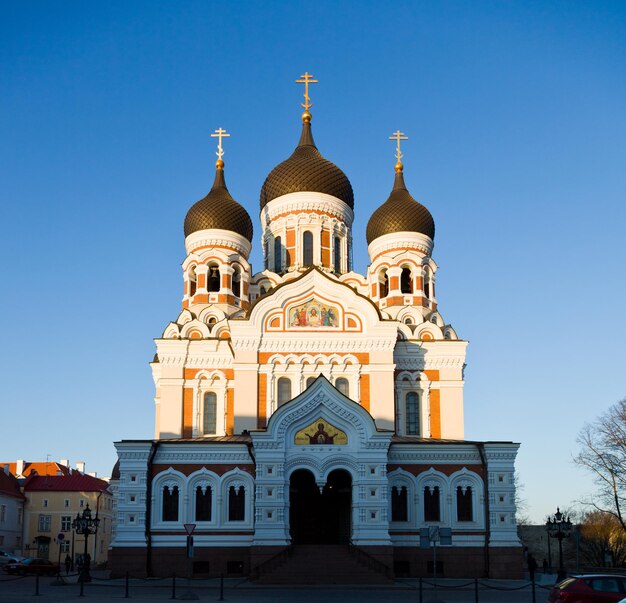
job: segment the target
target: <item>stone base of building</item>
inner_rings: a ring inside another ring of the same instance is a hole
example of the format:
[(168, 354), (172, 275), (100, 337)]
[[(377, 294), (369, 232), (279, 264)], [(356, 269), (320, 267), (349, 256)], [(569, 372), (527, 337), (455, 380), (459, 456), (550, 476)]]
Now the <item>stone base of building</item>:
[[(522, 579), (524, 574), (523, 557), (522, 547), (490, 548), (488, 554), (483, 547), (438, 547), (436, 552), (437, 576), (443, 578), (478, 578), (487, 577), (497, 579)], [(394, 552), (394, 572), (397, 577), (433, 577), (433, 549), (423, 549), (411, 547), (395, 547)]]
[[(151, 549), (151, 575), (156, 577), (187, 576), (190, 569), (194, 577), (246, 577), (257, 567), (281, 551), (281, 547), (235, 547), (195, 548), (193, 561), (187, 560), (185, 548), (160, 547)], [(437, 576), (444, 578), (468, 578), (523, 579), (524, 572), (522, 547), (490, 548), (488, 557), (483, 547), (442, 547), (437, 549)], [(433, 577), (433, 551), (411, 547), (365, 547), (361, 549), (392, 570), (396, 577)], [(144, 577), (148, 575), (147, 549), (142, 547), (112, 549), (109, 556), (109, 565), (112, 577), (122, 577), (128, 572), (131, 576)]]

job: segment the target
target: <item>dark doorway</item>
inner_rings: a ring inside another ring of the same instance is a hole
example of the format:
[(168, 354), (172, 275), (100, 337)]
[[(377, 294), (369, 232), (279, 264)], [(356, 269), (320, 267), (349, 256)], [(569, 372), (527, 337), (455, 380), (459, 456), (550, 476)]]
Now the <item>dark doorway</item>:
[(330, 473), (326, 484), (321, 493), (311, 472), (303, 469), (293, 473), (290, 479), (290, 530), (293, 544), (348, 544), (351, 536), (351, 508), (352, 480), (350, 474), (344, 470), (336, 470)]

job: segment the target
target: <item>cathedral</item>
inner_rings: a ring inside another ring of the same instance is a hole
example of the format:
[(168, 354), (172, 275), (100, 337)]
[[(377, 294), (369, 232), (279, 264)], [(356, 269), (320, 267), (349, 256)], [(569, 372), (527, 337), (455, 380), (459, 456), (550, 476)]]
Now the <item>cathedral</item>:
[[(371, 575), (403, 576), (492, 577), (521, 577), (522, 553), (516, 530), (514, 464), (519, 445), (508, 441), (465, 441), (463, 387), (467, 343), (443, 317), (436, 294), (435, 223), (429, 210), (412, 197), (405, 182), (400, 145), (406, 138), (399, 130), (391, 138), (396, 141), (395, 174), (389, 169), (390, 194), (370, 216), (366, 232), (369, 266), (363, 275), (352, 268), (352, 223), (359, 206), (347, 175), (318, 151), (313, 135), (309, 85), (316, 82), (308, 72), (298, 80), (305, 87), (300, 139), (292, 154), (269, 173), (261, 188), (259, 241), (263, 248), (264, 270), (253, 272), (249, 259), (254, 232), (252, 218), (227, 189), (222, 142), (228, 134), (219, 128), (215, 177), (211, 191), (188, 210), (184, 223), (186, 257), (182, 265), (182, 310), (157, 339), (151, 367), (155, 385), (155, 439), (116, 441), (118, 459), (111, 482), (115, 495), (115, 524), (110, 559), (113, 575), (184, 575), (188, 567), (194, 576), (243, 575), (271, 582), (303, 552), (333, 559), (348, 555)], [(187, 533), (193, 533), (193, 552), (188, 560)]]

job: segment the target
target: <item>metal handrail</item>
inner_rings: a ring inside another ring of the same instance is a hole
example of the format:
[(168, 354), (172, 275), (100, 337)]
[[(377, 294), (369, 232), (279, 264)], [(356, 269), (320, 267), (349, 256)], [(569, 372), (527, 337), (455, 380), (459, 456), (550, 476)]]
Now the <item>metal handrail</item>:
[(381, 561), (352, 543), (350, 543), (349, 548), (350, 554), (360, 563), (362, 558), (364, 560), (368, 568), (384, 575), (388, 578), (391, 578), (391, 571), (389, 567)]
[(263, 575), (274, 569), (286, 559), (290, 557), (292, 553), (292, 545), (288, 545), (288, 546), (254, 568), (250, 573), (250, 579), (254, 580), (259, 578)]

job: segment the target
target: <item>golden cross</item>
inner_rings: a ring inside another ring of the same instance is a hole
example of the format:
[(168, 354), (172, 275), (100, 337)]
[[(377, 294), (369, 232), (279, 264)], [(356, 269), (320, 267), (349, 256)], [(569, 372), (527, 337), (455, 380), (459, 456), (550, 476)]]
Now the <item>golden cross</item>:
[(218, 157), (218, 161), (222, 159), (224, 152), (222, 146), (222, 137), (231, 137), (225, 130), (220, 127), (219, 129), (215, 130), (215, 133), (213, 133), (209, 136), (218, 138), (218, 150), (216, 153)]
[(306, 73), (300, 76), (301, 79), (296, 80), (296, 83), (305, 83), (305, 91), (304, 93), (305, 103), (301, 103), (301, 106), (307, 111), (312, 107), (312, 103), (310, 103), (310, 99), (308, 91), (309, 84), (318, 83), (318, 80), (314, 79), (312, 74)]
[(388, 140), (396, 140), (397, 145), (396, 148), (396, 158), (399, 162), (402, 159), (403, 155), (401, 151), (400, 144), (400, 140), (408, 140), (408, 137), (403, 133), (398, 130), (391, 135)]

